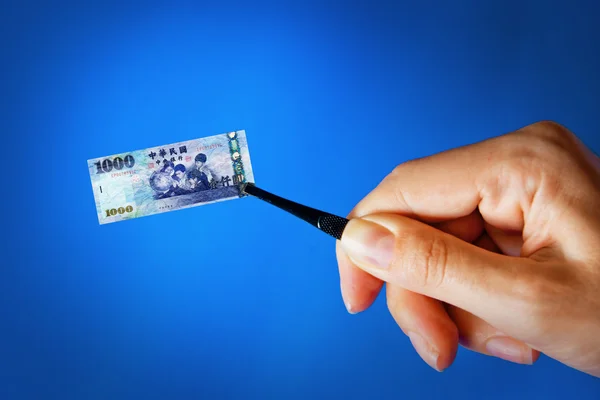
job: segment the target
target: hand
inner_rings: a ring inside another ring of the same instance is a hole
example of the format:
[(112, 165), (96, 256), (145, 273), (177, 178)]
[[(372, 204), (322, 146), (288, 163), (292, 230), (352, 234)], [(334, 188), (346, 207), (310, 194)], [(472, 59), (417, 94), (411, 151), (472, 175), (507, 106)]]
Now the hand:
[(354, 208), (342, 239), (336, 244), (343, 299), (349, 311), (355, 314), (368, 308), (386, 281), (387, 305), (393, 317), (423, 359), (436, 370), (444, 370), (453, 362), (459, 344), (474, 351), (522, 364), (533, 364), (541, 352), (576, 369), (600, 377), (600, 160), (563, 126), (549, 122), (540, 122), (503, 136), (400, 165)]

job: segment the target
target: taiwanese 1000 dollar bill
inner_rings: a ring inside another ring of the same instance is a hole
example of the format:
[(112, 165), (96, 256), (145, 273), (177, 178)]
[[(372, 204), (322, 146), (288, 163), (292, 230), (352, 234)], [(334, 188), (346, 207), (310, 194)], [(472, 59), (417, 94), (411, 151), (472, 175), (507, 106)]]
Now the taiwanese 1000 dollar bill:
[(241, 130), (203, 138), (88, 160), (88, 167), (92, 183), (99, 223), (102, 224), (231, 199), (240, 197), (239, 184), (254, 181), (245, 131)]

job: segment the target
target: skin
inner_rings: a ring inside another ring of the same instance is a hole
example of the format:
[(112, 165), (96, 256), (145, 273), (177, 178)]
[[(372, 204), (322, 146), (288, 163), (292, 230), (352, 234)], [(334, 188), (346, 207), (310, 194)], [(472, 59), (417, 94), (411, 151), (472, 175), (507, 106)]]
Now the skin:
[(385, 282), (388, 310), (425, 362), (438, 371), (448, 368), (454, 360), (459, 344), (474, 351), (522, 364), (533, 364), (541, 353), (581, 371), (600, 378), (600, 160), (563, 126), (552, 122), (539, 122), (512, 133), (472, 145), (401, 164), (355, 207), (349, 216), (350, 221), (336, 247), (343, 299), (350, 313), (362, 312), (371, 305)]
[(176, 175), (180, 180), (183, 179), (183, 178), (185, 174), (185, 173), (179, 170), (177, 171), (176, 171), (175, 175), (176, 173)]
[(200, 161), (195, 161), (196, 168), (199, 170), (203, 167), (204, 163)]

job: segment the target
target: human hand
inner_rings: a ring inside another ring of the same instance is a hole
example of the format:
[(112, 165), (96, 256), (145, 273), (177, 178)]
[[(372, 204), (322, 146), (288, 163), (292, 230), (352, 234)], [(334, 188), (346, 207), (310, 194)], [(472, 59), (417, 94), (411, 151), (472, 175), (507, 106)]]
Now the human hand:
[(355, 207), (343, 235), (336, 248), (343, 296), (347, 309), (354, 314), (371, 306), (385, 281), (388, 309), (421, 357), (434, 369), (443, 370), (453, 363), (459, 343), (474, 351), (522, 364), (533, 364), (542, 353), (576, 369), (600, 377), (600, 160), (563, 126), (549, 122), (539, 122), (509, 134), (400, 165)]

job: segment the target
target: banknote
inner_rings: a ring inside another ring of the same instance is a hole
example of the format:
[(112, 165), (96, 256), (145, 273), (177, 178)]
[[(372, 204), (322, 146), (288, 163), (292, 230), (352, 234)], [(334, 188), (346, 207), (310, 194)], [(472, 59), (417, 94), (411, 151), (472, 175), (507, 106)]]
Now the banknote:
[(240, 198), (240, 184), (247, 182), (254, 183), (254, 179), (245, 131), (239, 130), (213, 136), (102, 157), (88, 160), (88, 167), (91, 179), (99, 223), (104, 224), (231, 199)]

